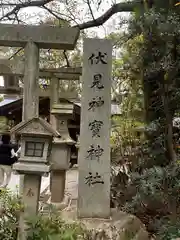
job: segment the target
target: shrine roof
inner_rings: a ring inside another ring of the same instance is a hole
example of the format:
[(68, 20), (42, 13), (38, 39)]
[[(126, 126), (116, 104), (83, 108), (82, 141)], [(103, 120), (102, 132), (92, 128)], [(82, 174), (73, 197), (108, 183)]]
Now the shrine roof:
[[(5, 97), (0, 103), (0, 116), (6, 116), (13, 113), (13, 112), (22, 111), (23, 99), (21, 97), (13, 96), (5, 96)], [(40, 97), (40, 104), (41, 106), (44, 101), (47, 109), (47, 98), (43, 97)]]
[(14, 102), (19, 100), (19, 98), (15, 97), (7, 97), (9, 98), (4, 98), (0, 103), (0, 107), (1, 107)]
[[(17, 96), (7, 96), (9, 97), (5, 97), (0, 103), (0, 116), (4, 116), (8, 114), (12, 111), (14, 111), (14, 109), (19, 110), (22, 108), (22, 98), (18, 98)], [(121, 110), (118, 104), (113, 102), (111, 105), (111, 115), (121, 115)], [(75, 113), (79, 115), (80, 113), (81, 103), (79, 102), (74, 102), (75, 110), (74, 108)], [(40, 97), (40, 102), (42, 102), (48, 99), (47, 97)], [(73, 102), (71, 101), (70, 101), (66, 100), (66, 102)], [(65, 101), (65, 99), (63, 100)]]

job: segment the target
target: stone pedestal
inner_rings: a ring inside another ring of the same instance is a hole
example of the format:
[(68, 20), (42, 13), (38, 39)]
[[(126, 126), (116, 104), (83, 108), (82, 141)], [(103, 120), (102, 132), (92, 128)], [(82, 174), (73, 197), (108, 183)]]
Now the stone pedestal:
[(39, 196), (40, 192), (41, 180), (41, 175), (37, 175), (31, 174), (27, 175), (26, 173), (23, 178), (23, 185), (22, 194), (23, 192), (22, 198), (22, 202), (24, 206), (24, 213), (20, 215), (20, 223), (18, 240), (25, 240), (26, 238), (26, 219), (30, 217), (31, 216), (36, 215), (38, 210)]
[(51, 193), (51, 202), (54, 203), (59, 203), (63, 201), (64, 195), (65, 186), (66, 174), (66, 170), (53, 170), (51, 173), (51, 183), (50, 187)]
[[(54, 142), (52, 147), (51, 162), (51, 176), (50, 180), (51, 202), (54, 203), (59, 203), (63, 200), (64, 196), (65, 186), (66, 174), (66, 170), (67, 170), (69, 166), (70, 152), (70, 146), (68, 146), (68, 142), (67, 139), (54, 139)], [(73, 141), (69, 139), (69, 143), (71, 143)]]
[(41, 175), (38, 175), (31, 174), (27, 175), (24, 175), (24, 180), (23, 197), (23, 202), (26, 209), (25, 213), (28, 215), (32, 215), (37, 213), (38, 209), (38, 204), (40, 191), (41, 181)]

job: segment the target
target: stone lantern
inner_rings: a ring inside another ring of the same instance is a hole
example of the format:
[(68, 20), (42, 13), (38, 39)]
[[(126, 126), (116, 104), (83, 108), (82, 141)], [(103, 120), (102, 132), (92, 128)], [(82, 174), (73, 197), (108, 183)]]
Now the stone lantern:
[(24, 179), (22, 188), (22, 199), (24, 210), (20, 215), (19, 226), (19, 239), (26, 239), (25, 235), (26, 223), (25, 219), (38, 213), (40, 190), (41, 182), (41, 176), (43, 175), (47, 176), (50, 171), (50, 162), (49, 162), (51, 151), (52, 142), (54, 137), (60, 137), (59, 133), (51, 127), (51, 125), (44, 120), (37, 117), (35, 117), (27, 121), (23, 121), (11, 129), (12, 138), (19, 137), (21, 138), (21, 150), (20, 157), (17, 163), (13, 164), (13, 169), (16, 173), (24, 175)]
[(18, 162), (13, 165), (13, 169), (20, 174), (40, 174), (40, 175), (49, 173), (50, 169), (49, 159), (51, 152), (53, 137), (60, 137), (59, 133), (51, 127), (51, 125), (44, 120), (40, 118), (33, 118), (28, 121), (22, 122), (11, 129), (11, 133), (17, 135), (21, 135), (21, 153)]
[(52, 149), (51, 162), (52, 166), (51, 179), (51, 202), (54, 203), (58, 203), (62, 202), (64, 197), (65, 183), (66, 175), (66, 171), (69, 167), (70, 156), (71, 152), (71, 145), (75, 144), (75, 143), (71, 138), (69, 135), (68, 126), (68, 120), (72, 118), (73, 114), (73, 104), (71, 103), (60, 103), (56, 104), (53, 104), (52, 107), (51, 114), (55, 116), (57, 123), (57, 130), (61, 133), (61, 137), (60, 139), (56, 138), (54, 138)]

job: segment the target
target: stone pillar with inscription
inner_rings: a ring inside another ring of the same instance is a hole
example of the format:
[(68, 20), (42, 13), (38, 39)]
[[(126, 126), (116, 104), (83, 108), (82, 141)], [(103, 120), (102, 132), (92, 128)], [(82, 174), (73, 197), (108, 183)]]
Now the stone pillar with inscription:
[(78, 156), (79, 176), (78, 201), (78, 217), (83, 218), (110, 218), (110, 127), (111, 105), (111, 79), (112, 57), (112, 46), (111, 41), (102, 39), (84, 39), (83, 68), (82, 76), (83, 84), (81, 110), (80, 144), (79, 157)]

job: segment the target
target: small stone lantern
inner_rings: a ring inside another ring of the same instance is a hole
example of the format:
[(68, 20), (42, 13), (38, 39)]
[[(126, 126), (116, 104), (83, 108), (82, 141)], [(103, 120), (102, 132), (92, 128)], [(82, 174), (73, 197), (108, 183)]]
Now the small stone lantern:
[(16, 173), (25, 175), (23, 176), (22, 197), (22, 202), (24, 207), (24, 211), (20, 213), (19, 228), (19, 235), (18, 239), (26, 239), (25, 235), (26, 223), (25, 219), (38, 213), (41, 182), (42, 175), (48, 176), (50, 170), (50, 166), (49, 159), (51, 152), (51, 145), (54, 137), (60, 137), (59, 133), (51, 127), (51, 125), (44, 120), (37, 117), (35, 117), (27, 121), (23, 121), (11, 129), (12, 138), (21, 136), (21, 150), (20, 157), (17, 163), (13, 164), (13, 169)]
[(69, 166), (71, 150), (71, 145), (75, 144), (75, 140), (74, 142), (69, 135), (68, 126), (68, 120), (72, 118), (73, 116), (73, 104), (69, 103), (60, 103), (58, 104), (53, 104), (52, 107), (51, 114), (54, 115), (57, 121), (57, 129), (61, 134), (61, 139), (54, 138), (52, 149), (51, 162), (52, 166), (51, 179), (51, 203), (60, 203), (63, 201), (65, 188), (66, 171), (68, 170)]
[(44, 120), (40, 118), (36, 117), (24, 122), (20, 123), (11, 129), (11, 134), (17, 136), (21, 135), (21, 153), (18, 162), (13, 165), (13, 170), (20, 174), (37, 174), (41, 175), (48, 174), (50, 170), (50, 166), (49, 162), (53, 137), (60, 138), (60, 134), (55, 130), (51, 126), (51, 125)]

